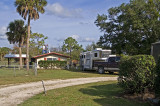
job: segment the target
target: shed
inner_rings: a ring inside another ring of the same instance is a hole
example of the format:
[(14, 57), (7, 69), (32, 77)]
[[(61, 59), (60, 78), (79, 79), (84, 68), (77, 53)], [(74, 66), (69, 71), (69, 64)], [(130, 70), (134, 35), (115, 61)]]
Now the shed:
[(153, 43), (152, 42), (151, 50), (151, 54), (155, 59), (157, 62), (158, 58), (159, 54), (160, 56), (160, 40), (159, 42)]
[(70, 58), (70, 56), (68, 56), (61, 54), (53, 52), (49, 53), (48, 53), (36, 56), (32, 57), (31, 61), (36, 63), (37, 64), (37, 68), (39, 68), (38, 62), (41, 60), (45, 60), (48, 61), (46, 60), (53, 61), (57, 61), (55, 60), (62, 61), (67, 61), (67, 58)]

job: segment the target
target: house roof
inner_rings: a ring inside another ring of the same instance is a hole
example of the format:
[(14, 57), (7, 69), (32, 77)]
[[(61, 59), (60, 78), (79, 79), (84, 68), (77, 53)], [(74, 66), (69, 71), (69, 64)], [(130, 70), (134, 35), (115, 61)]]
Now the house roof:
[(50, 55), (56, 55), (68, 58), (70, 58), (70, 56), (68, 56), (61, 54), (53, 52), (49, 53), (48, 53), (36, 56), (32, 57), (33, 58), (38, 58)]
[[(3, 57), (8, 58), (20, 58), (19, 55), (20, 54), (7, 54)], [(26, 54), (22, 54), (22, 58), (26, 58)]]

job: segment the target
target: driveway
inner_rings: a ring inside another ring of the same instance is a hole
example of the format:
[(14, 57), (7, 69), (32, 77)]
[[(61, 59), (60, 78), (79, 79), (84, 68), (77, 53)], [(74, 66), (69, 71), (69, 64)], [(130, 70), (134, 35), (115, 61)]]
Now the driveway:
[[(0, 91), (0, 106), (17, 106), (17, 104), (19, 104), (31, 97), (44, 91), (41, 80), (37, 82), (27, 83), (16, 85), (8, 85), (7, 87), (1, 86)], [(44, 86), (45, 84), (46, 91), (49, 90), (59, 88), (71, 86), (83, 84), (92, 83), (102, 81), (110, 81), (117, 80), (117, 77), (92, 77), (90, 78), (78, 78), (62, 80), (61, 79), (55, 80), (50, 80), (44, 81)]]

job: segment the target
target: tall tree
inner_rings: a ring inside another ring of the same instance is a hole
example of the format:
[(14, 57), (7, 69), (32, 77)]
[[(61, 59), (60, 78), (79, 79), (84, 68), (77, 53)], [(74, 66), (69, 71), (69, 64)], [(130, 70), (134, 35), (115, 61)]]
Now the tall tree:
[(22, 67), (22, 52), (21, 48), (22, 48), (24, 42), (25, 42), (27, 30), (27, 26), (24, 25), (24, 21), (22, 20), (15, 20), (14, 22), (10, 22), (8, 27), (7, 28), (8, 32), (6, 33), (8, 40), (10, 43), (11, 44), (16, 44), (17, 43), (19, 47), (19, 55), (20, 63), (20, 67)]
[(45, 12), (44, 8), (47, 4), (47, 1), (45, 0), (17, 0), (15, 1), (15, 5), (17, 8), (17, 12), (26, 20), (28, 17), (28, 31), (27, 42), (27, 46), (26, 44), (27, 48), (27, 60), (26, 58), (27, 66), (27, 70), (29, 70), (29, 48), (30, 32), (30, 22), (33, 18), (35, 20), (39, 19), (39, 13), (43, 13)]
[[(32, 34), (31, 35), (30, 46), (34, 49), (38, 50), (36, 51), (38, 52), (34, 54), (37, 55), (39, 55), (42, 50), (42, 49), (39, 48), (41, 47), (45, 44), (45, 40), (49, 38), (48, 37), (43, 35), (44, 34), (34, 33)], [(35, 51), (34, 50), (34, 52), (35, 52)]]
[(160, 36), (160, 10), (159, 6), (160, 2), (159, 0), (130, 0), (130, 2), (125, 4), (126, 3), (124, 3), (117, 7), (110, 8), (108, 11), (108, 15), (98, 15), (96, 20), (95, 23), (100, 29), (100, 30), (104, 32), (104, 34), (100, 39), (98, 43), (104, 47), (111, 47), (112, 51), (116, 53), (120, 54), (125, 52), (126, 53), (130, 55), (141, 54), (150, 54), (151, 48), (151, 44), (159, 40)]
[[(83, 52), (82, 45), (79, 45), (77, 41), (71, 37), (69, 37), (63, 41), (65, 42), (64, 43), (62, 47), (62, 50), (68, 52), (71, 58), (73, 59), (77, 59), (77, 54), (78, 56), (79, 58), (79, 54), (82, 50)], [(74, 53), (72, 57), (72, 51)], [(77, 52), (78, 52), (79, 53), (77, 53)], [(71, 65), (71, 62), (70, 63)]]

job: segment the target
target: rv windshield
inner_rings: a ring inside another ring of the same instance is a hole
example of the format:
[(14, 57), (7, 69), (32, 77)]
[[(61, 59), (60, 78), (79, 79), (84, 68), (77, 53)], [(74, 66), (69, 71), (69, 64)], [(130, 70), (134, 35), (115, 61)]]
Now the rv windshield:
[(111, 51), (102, 51), (102, 58), (104, 58), (108, 57), (111, 53)]

